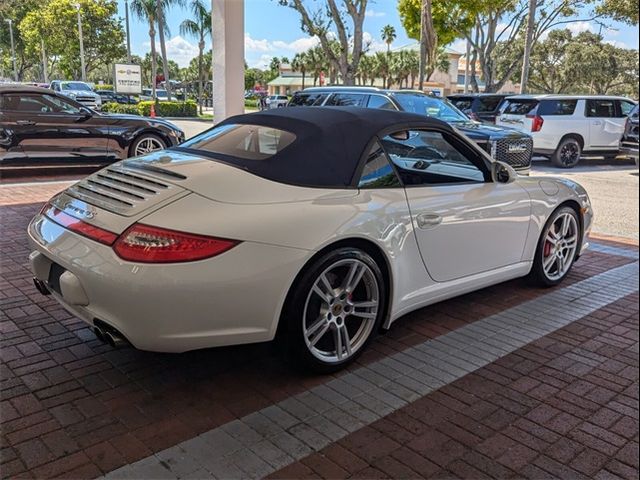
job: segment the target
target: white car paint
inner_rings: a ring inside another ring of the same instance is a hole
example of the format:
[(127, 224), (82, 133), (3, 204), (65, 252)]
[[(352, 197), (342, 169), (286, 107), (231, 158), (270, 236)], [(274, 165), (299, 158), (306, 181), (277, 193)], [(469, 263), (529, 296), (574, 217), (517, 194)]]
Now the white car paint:
[[(53, 294), (64, 307), (91, 325), (97, 318), (118, 329), (137, 348), (154, 351), (177, 352), (207, 347), (273, 340), (284, 302), (296, 276), (317, 252), (341, 240), (363, 239), (375, 243), (383, 253), (390, 271), (391, 304), (385, 327), (407, 312), (438, 301), (528, 274), (541, 231), (551, 212), (561, 203), (572, 200), (585, 210), (583, 231), (589, 232), (592, 218), (588, 197), (582, 187), (565, 179), (521, 177), (507, 184), (489, 182), (482, 185), (452, 185), (372, 190), (310, 188), (286, 185), (264, 179), (234, 167), (195, 156), (158, 152), (151, 154), (167, 171), (184, 175), (187, 179), (175, 180), (171, 176), (127, 168), (122, 161), (112, 167), (167, 186), (163, 194), (150, 195), (128, 212), (110, 213), (94, 199), (91, 204), (79, 198), (77, 186), (54, 197), (50, 203), (68, 212), (85, 215), (86, 221), (119, 234), (134, 222), (243, 241), (237, 246), (215, 258), (169, 265), (146, 264), (124, 261), (108, 247), (66, 230), (42, 215), (37, 215), (29, 225), (32, 267), (37, 278), (45, 282), (54, 261), (70, 273), (60, 295)], [(436, 226), (418, 219), (423, 213), (439, 215), (442, 219)], [(587, 246), (584, 234), (581, 249)]]
[(520, 99), (533, 101), (576, 100), (577, 104), (572, 115), (540, 115), (544, 121), (542, 128), (538, 131), (532, 131), (533, 115), (505, 113), (503, 104), (503, 111), (496, 119), (496, 124), (505, 127), (515, 128), (532, 135), (534, 142), (534, 151), (538, 153), (549, 154), (556, 150), (561, 140), (567, 135), (577, 136), (584, 140), (583, 152), (596, 151), (609, 151), (614, 152), (618, 150), (620, 139), (624, 130), (626, 115), (621, 115), (614, 117), (591, 117), (586, 115), (587, 100), (608, 100), (633, 104), (631, 100), (624, 97), (608, 96), (537, 95), (509, 96), (507, 100), (516, 100)]

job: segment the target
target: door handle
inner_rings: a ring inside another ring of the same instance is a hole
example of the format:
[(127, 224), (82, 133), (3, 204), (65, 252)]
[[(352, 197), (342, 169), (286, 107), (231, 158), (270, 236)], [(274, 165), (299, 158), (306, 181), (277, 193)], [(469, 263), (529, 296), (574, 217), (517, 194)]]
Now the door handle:
[(593, 122), (593, 125), (597, 125), (595, 126), (601, 125), (601, 122), (596, 120), (596, 121)]
[(428, 213), (419, 214), (416, 218), (417, 222), (419, 228), (424, 229), (437, 226), (442, 222), (442, 217), (437, 214)]
[(24, 126), (28, 126), (35, 125), (35, 122), (34, 122), (30, 120), (17, 120), (16, 123), (18, 125)]

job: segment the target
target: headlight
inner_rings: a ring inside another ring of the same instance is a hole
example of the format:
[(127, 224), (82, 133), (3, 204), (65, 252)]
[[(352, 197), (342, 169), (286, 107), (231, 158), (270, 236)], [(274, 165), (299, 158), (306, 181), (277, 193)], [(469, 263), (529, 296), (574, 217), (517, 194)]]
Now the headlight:
[(77, 94), (73, 92), (66, 92), (66, 95), (72, 98), (75, 98)]

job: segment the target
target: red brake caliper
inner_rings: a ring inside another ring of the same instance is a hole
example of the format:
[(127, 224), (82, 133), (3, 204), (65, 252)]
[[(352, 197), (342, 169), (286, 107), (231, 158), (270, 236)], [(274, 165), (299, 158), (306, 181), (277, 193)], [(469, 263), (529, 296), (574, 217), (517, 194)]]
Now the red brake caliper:
[(546, 240), (544, 247), (544, 252), (543, 250), (544, 257), (548, 257), (549, 256), (551, 252), (552, 246), (551, 242), (547, 241)]

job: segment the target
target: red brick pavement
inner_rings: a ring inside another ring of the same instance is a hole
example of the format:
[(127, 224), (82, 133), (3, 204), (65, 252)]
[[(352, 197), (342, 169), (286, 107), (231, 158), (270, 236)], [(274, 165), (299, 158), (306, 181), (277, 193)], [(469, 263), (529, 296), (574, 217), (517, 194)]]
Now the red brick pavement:
[[(328, 379), (302, 375), (283, 363), (273, 353), (268, 344), (208, 350), (177, 355), (154, 354), (130, 349), (114, 350), (96, 340), (85, 324), (71, 316), (54, 301), (37, 293), (31, 282), (26, 259), (29, 252), (24, 232), (29, 219), (40, 207), (39, 203), (0, 207), (2, 223), (0, 297), (0, 375), (0, 411), (2, 425), (0, 465), (3, 477), (25, 476), (48, 477), (90, 477), (105, 473), (307, 389)], [(513, 281), (420, 310), (404, 317), (388, 334), (378, 338), (358, 362), (364, 364), (548, 292), (529, 288), (521, 281)], [(627, 258), (592, 252), (582, 258), (564, 285), (630, 262)], [(540, 366), (534, 379), (541, 383), (531, 389), (560, 388), (554, 379), (564, 377), (555, 370)], [(399, 458), (385, 458), (385, 465), (403, 465), (417, 473), (427, 474), (409, 459), (417, 461), (415, 449), (404, 449)], [(571, 333), (546, 349), (561, 354), (581, 337)], [(339, 442), (329, 448), (348, 456), (358, 465), (370, 457), (350, 450)], [(373, 476), (385, 471), (375, 458), (356, 471), (362, 476)], [(507, 377), (503, 359), (485, 370), (485, 375), (495, 375), (494, 384), (501, 387), (500, 375)], [(497, 422), (511, 413), (508, 394), (493, 393), (507, 399), (492, 414)], [(465, 464), (481, 470), (486, 454), (463, 459)], [(450, 388), (462, 389), (458, 382), (419, 402), (436, 402)], [(609, 307), (624, 317), (628, 312), (629, 302)], [(637, 407), (616, 399), (620, 409), (638, 412)], [(624, 366), (625, 374), (637, 377), (637, 364)], [(33, 201), (47, 199), (49, 192), (31, 192)], [(461, 439), (444, 432), (458, 443), (450, 443), (452, 451), (458, 452)], [(524, 362), (535, 362), (527, 358), (529, 346), (513, 355), (526, 356)], [(428, 416), (415, 422), (415, 428), (429, 424)], [(399, 442), (392, 437), (383, 441), (390, 447)], [(625, 338), (626, 330), (614, 333), (614, 339)], [(461, 379), (462, 383), (478, 377), (477, 373)], [(637, 311), (636, 307), (634, 330), (637, 339)], [(396, 423), (391, 416), (381, 421)], [(600, 402), (607, 405), (614, 400), (606, 399)], [(479, 384), (494, 385), (486, 379)], [(380, 429), (367, 426), (366, 432)]]
[(638, 354), (627, 348), (638, 344), (638, 295), (634, 294), (612, 304), (430, 394), (323, 449), (273, 474), (269, 478), (555, 478), (638, 479)]

